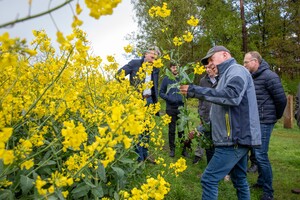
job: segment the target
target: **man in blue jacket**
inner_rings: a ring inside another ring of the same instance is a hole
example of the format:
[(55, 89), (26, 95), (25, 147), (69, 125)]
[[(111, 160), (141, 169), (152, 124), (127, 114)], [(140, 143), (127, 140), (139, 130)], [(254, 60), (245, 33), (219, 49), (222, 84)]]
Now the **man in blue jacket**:
[[(177, 120), (179, 119), (178, 115), (180, 114), (179, 107), (184, 105), (182, 96), (179, 92), (179, 89), (175, 87), (172, 87), (172, 85), (177, 83), (180, 81), (178, 76), (178, 72), (177, 68), (180, 67), (173, 63), (170, 64), (170, 69), (174, 77), (173, 78), (175, 79), (171, 79), (167, 76), (166, 75), (162, 81), (159, 93), (160, 97), (166, 101), (166, 114), (167, 114), (171, 117), (171, 121), (169, 124), (168, 136), (169, 140), (169, 144), (170, 152), (169, 156), (174, 158), (175, 154), (175, 137)], [(178, 131), (178, 137), (180, 141), (181, 142), (184, 132), (182, 131)], [(184, 155), (186, 155), (186, 150), (184, 149), (182, 153)]]
[(202, 196), (203, 200), (218, 200), (218, 184), (226, 175), (230, 173), (232, 182), (237, 192), (237, 196), (239, 200), (250, 200), (250, 192), (247, 180), (247, 154), (250, 146), (257, 146), (261, 145), (261, 139), (258, 112), (254, 84), (251, 75), (243, 66), (239, 65), (231, 55), (229, 50), (223, 46), (214, 46), (208, 51), (206, 56), (201, 61), (203, 65), (213, 64), (218, 67), (219, 78), (218, 85), (214, 88), (210, 88), (193, 85), (182, 85), (179, 90), (188, 97), (201, 99), (212, 102), (210, 115), (212, 132), (212, 137), (215, 148), (215, 152), (212, 158), (208, 164), (202, 176), (201, 181), (203, 191)]
[[(147, 100), (147, 105), (155, 103), (159, 102), (158, 101), (158, 87), (159, 71), (161, 71), (157, 68), (153, 67), (151, 74), (146, 73), (145, 77), (146, 78), (142, 80), (138, 78), (137, 79), (137, 74), (140, 68), (145, 62), (153, 63), (153, 61), (157, 59), (161, 54), (159, 48), (155, 46), (153, 46), (148, 48), (145, 52), (144, 56), (140, 59), (134, 59), (132, 60), (127, 64), (118, 70), (117, 75), (121, 73), (123, 71), (125, 72), (125, 76), (129, 75), (130, 84), (138, 89), (139, 84), (152, 81), (153, 83), (153, 87), (149, 88), (147, 88), (143, 91), (141, 91), (142, 97)], [(139, 142), (136, 146), (136, 152), (139, 154), (138, 161), (139, 162), (147, 160), (154, 164), (155, 163), (153, 159), (151, 159), (148, 155), (148, 148), (144, 145), (140, 145), (140, 143)], [(140, 139), (144, 141), (144, 142), (148, 142), (149, 138), (149, 134), (141, 134)]]
[(261, 147), (257, 147), (253, 148), (255, 157), (257, 161), (258, 169), (258, 178), (257, 183), (252, 186), (254, 188), (263, 188), (263, 193), (262, 200), (272, 200), (274, 191), (272, 185), (272, 181), (273, 177), (271, 164), (268, 157), (268, 152), (270, 139), (273, 128), (278, 119), (282, 118), (287, 101), (285, 93), (279, 77), (275, 72), (271, 71), (269, 65), (266, 61), (262, 59), (261, 55), (257, 51), (252, 51), (245, 54), (244, 61), (244, 65), (249, 71), (252, 75), (255, 87), (257, 101), (259, 114), (262, 142)]

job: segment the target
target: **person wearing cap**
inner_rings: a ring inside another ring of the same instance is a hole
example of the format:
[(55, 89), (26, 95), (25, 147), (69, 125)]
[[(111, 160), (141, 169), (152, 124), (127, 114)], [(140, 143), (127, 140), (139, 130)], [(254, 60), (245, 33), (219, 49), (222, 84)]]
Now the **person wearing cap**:
[(272, 185), (273, 176), (272, 173), (272, 167), (268, 156), (268, 152), (270, 140), (273, 128), (278, 119), (282, 118), (287, 102), (287, 100), (282, 84), (278, 75), (270, 69), (269, 65), (261, 56), (257, 51), (251, 51), (246, 53), (244, 57), (244, 67), (249, 70), (252, 76), (254, 82), (256, 94), (260, 122), (262, 146), (258, 147), (254, 147), (253, 150), (255, 159), (258, 166), (258, 177), (257, 181), (251, 188), (263, 190), (263, 199), (269, 200), (274, 199), (273, 196), (274, 191)]
[[(159, 48), (155, 46), (150, 46), (145, 52), (141, 59), (134, 59), (132, 60), (121, 68), (118, 71), (116, 75), (117, 80), (120, 80), (119, 79), (118, 75), (123, 71), (125, 72), (125, 76), (129, 75), (130, 85), (135, 86), (133, 87), (138, 88), (139, 85), (143, 83), (152, 81), (153, 82), (153, 86), (151, 88), (147, 88), (143, 91), (141, 91), (142, 95), (142, 97), (146, 100), (147, 104), (146, 105), (152, 104), (158, 102), (158, 88), (159, 72), (159, 68), (153, 67), (151, 74), (146, 73), (145, 75), (145, 79), (141, 80), (137, 78), (137, 75), (140, 68), (145, 62), (153, 63), (153, 61), (157, 59), (161, 54)], [(139, 142), (136, 146), (136, 152), (137, 152), (139, 156), (137, 160), (139, 162), (148, 160), (151, 163), (155, 164), (155, 162), (148, 154), (148, 148), (144, 145), (140, 145), (140, 143)], [(149, 142), (149, 135), (147, 134), (141, 134), (139, 139), (145, 143)]]
[(203, 200), (218, 200), (218, 184), (226, 175), (230, 173), (232, 182), (237, 192), (237, 196), (239, 200), (250, 200), (250, 192), (247, 177), (247, 154), (250, 146), (257, 146), (261, 145), (261, 135), (254, 83), (248, 70), (238, 63), (231, 55), (229, 50), (223, 46), (214, 46), (208, 51), (206, 55), (201, 61), (203, 65), (208, 65), (212, 64), (218, 67), (219, 79), (216, 88), (211, 88), (194, 85), (180, 85), (180, 92), (188, 98), (197, 98), (212, 102), (210, 114), (212, 133), (212, 137), (215, 148), (215, 152), (207, 166), (201, 178), (201, 182), (203, 191), (202, 196)]

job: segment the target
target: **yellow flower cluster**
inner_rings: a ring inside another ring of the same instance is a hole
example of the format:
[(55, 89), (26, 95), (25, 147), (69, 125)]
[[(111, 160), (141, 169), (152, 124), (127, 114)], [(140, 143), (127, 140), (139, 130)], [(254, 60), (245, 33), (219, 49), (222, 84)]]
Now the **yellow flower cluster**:
[(133, 50), (133, 46), (129, 44), (128, 45), (124, 47), (125, 52), (127, 53), (131, 53)]
[(191, 32), (187, 31), (186, 30), (186, 34), (183, 35), (183, 37), (184, 41), (189, 42), (191, 42), (193, 40), (193, 36)]
[(13, 163), (15, 157), (13, 151), (11, 150), (7, 150), (5, 149), (5, 145), (8, 141), (12, 134), (13, 130), (12, 128), (8, 128), (0, 127), (0, 159), (2, 159), (5, 165), (7, 165)]
[(64, 124), (65, 127), (66, 128), (62, 129), (62, 136), (64, 137), (64, 141), (61, 143), (64, 145), (63, 150), (64, 152), (65, 150), (66, 152), (67, 148), (71, 148), (74, 150), (80, 150), (80, 146), (86, 141), (87, 141), (87, 134), (84, 127), (80, 122), (77, 127), (76, 125), (75, 127), (74, 121), (69, 122), (65, 121)]
[(182, 158), (181, 158), (175, 163), (171, 163), (169, 168), (172, 169), (174, 169), (174, 171), (177, 178), (178, 174), (179, 173), (185, 171), (187, 167), (186, 164), (186, 160)]
[(171, 12), (171, 10), (167, 8), (167, 3), (163, 2), (163, 3), (162, 7), (156, 6), (151, 7), (148, 12), (151, 17), (159, 17), (157, 16), (164, 18), (170, 16)]
[(171, 121), (171, 116), (167, 115), (169, 114), (164, 114), (166, 115), (162, 116), (162, 118), (164, 125), (168, 125)]
[(199, 62), (197, 62), (194, 67), (194, 74), (199, 74), (200, 75), (206, 72), (205, 68), (202, 64), (202, 67)]
[(153, 61), (153, 66), (157, 68), (159, 68), (163, 67), (163, 64), (161, 59), (160, 58), (158, 59)]
[(167, 54), (162, 57), (165, 58), (163, 59), (170, 60), (170, 58), (169, 54)]
[[(24, 42), (17, 39), (10, 39), (8, 32), (0, 36), (0, 68), (1, 72), (0, 77), (1, 82), (0, 93), (1, 98), (0, 105), (0, 157), (6, 169), (2, 175), (8, 178), (1, 180), (0, 187), (5, 187), (11, 184), (12, 173), (18, 170), (22, 172), (27, 171), (35, 176), (24, 175), (34, 179), (35, 187), (40, 195), (46, 195), (54, 193), (58, 190), (66, 197), (74, 180), (80, 182), (84, 177), (89, 178), (98, 174), (97, 168), (102, 165), (107, 171), (111, 170), (111, 164), (117, 162), (119, 155), (126, 156), (138, 141), (138, 136), (147, 130), (150, 135), (151, 140), (157, 149), (163, 145), (162, 130), (158, 127), (154, 116), (161, 108), (159, 103), (146, 107), (140, 92), (130, 85), (129, 81), (125, 79), (119, 82), (112, 78), (116, 72), (117, 67), (106, 70), (106, 66), (101, 66), (102, 59), (89, 54), (89, 47), (85, 32), (75, 28), (70, 35), (64, 36), (61, 32), (57, 32), (57, 40), (60, 46), (60, 54), (51, 45), (51, 41), (44, 31), (33, 31), (35, 38), (32, 42), (33, 49), (23, 46)], [(140, 74), (151, 73), (154, 65), (145, 64)], [(40, 174), (46, 168), (50, 170), (57, 168), (57, 172)], [(139, 90), (153, 84), (151, 81), (148, 85), (142, 83), (138, 85)], [(157, 60), (155, 67), (161, 67), (161, 61)], [(115, 64), (114, 57), (108, 57), (108, 60)], [(62, 191), (61, 187), (66, 187), (66, 191)]]
[(175, 46), (181, 46), (183, 44), (182, 39), (182, 38), (176, 36), (173, 38), (173, 42)]
[(194, 27), (198, 25), (199, 21), (198, 19), (193, 16), (192, 15), (188, 21), (187, 19), (187, 24), (189, 24), (189, 25)]
[[(37, 190), (40, 195), (45, 196), (51, 194), (55, 192), (55, 190), (59, 190), (64, 187), (71, 186), (73, 183), (73, 178), (68, 178), (70, 177), (65, 176), (57, 171), (55, 171), (55, 172), (51, 174), (51, 178), (48, 178), (44, 180), (39, 176), (37, 178), (35, 182), (35, 186)], [(69, 193), (67, 190), (62, 192), (64, 198), (68, 198), (67, 197)]]
[(123, 196), (125, 200), (142, 200), (140, 199), (146, 200), (151, 199), (160, 200), (164, 199), (166, 194), (170, 191), (170, 184), (167, 182), (166, 182), (164, 178), (159, 175), (158, 174), (157, 179), (153, 178), (148, 178), (146, 183), (141, 186), (141, 189), (133, 188), (130, 193), (123, 191), (121, 193)]
[(111, 15), (113, 12), (113, 8), (114, 8), (122, 1), (120, 0), (85, 0), (85, 1), (86, 6), (90, 9), (90, 16), (96, 18), (94, 19), (98, 19), (103, 15)]

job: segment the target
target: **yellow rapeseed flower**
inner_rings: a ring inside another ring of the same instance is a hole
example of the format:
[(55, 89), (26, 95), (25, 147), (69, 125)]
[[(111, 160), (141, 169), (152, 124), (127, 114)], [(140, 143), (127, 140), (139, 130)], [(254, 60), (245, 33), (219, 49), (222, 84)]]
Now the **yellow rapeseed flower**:
[(4, 128), (0, 129), (0, 142), (6, 143), (8, 141), (12, 134), (13, 130), (13, 128)]
[(163, 123), (165, 126), (169, 124), (170, 122), (171, 124), (171, 116), (168, 115), (168, 114), (164, 114), (166, 115), (162, 116)]
[(36, 183), (35, 181), (35, 186), (37, 190), (40, 195), (45, 195), (47, 194), (47, 190), (45, 189), (43, 189), (43, 185), (44, 187), (47, 183), (46, 181), (42, 180), (40, 176), (37, 176)]
[(183, 35), (183, 37), (184, 41), (189, 42), (191, 42), (193, 40), (193, 36), (191, 32), (187, 31), (186, 34)]
[(194, 27), (198, 25), (199, 21), (198, 19), (193, 16), (192, 15), (188, 21), (187, 19), (187, 24), (191, 25), (189, 26), (194, 26)]
[(159, 57), (159, 59), (153, 61), (153, 66), (157, 68), (161, 68), (163, 65), (162, 61)]
[(76, 6), (76, 14), (78, 15), (82, 12), (82, 8), (81, 8), (80, 4), (77, 3)]
[(24, 168), (28, 170), (32, 167), (34, 166), (34, 161), (35, 160), (31, 159), (27, 161), (25, 161), (25, 162), (21, 164), (21, 169), (25, 169)]
[(128, 45), (124, 47), (125, 52), (127, 53), (131, 53), (133, 50), (133, 46), (129, 44)]
[(182, 38), (176, 36), (173, 38), (173, 42), (175, 46), (181, 46), (183, 42), (182, 43)]
[(206, 72), (205, 68), (202, 64), (202, 67), (199, 62), (197, 62), (194, 68), (194, 74), (199, 74), (200, 75)]
[(170, 60), (170, 58), (169, 54), (167, 54), (162, 57), (165, 58), (163, 59)]
[(186, 164), (186, 160), (182, 158), (181, 158), (179, 159), (178, 159), (176, 163), (171, 163), (169, 168), (172, 169), (174, 169), (174, 171), (177, 178), (178, 174), (179, 173), (185, 171), (186, 167), (187, 168)]

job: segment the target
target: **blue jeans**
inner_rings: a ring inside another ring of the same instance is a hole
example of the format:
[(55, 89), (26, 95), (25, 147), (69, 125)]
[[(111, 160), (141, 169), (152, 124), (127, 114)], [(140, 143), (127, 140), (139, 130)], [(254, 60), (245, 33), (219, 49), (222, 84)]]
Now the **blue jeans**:
[(139, 140), (138, 145), (137, 143), (135, 151), (139, 156), (137, 160), (139, 162), (146, 160), (146, 159), (148, 156), (148, 148), (144, 147), (144, 144), (142, 147), (141, 143), (145, 144), (149, 143), (149, 135), (145, 134), (141, 134), (140, 136), (139, 134)]
[(261, 130), (261, 135), (262, 145), (259, 147), (255, 147), (254, 149), (258, 167), (258, 172), (259, 176), (258, 177), (257, 184), (262, 186), (263, 190), (263, 193), (268, 195), (269, 196), (273, 196), (274, 191), (272, 187), (272, 178), (273, 180), (272, 169), (271, 164), (268, 157), (268, 152), (270, 139), (272, 131), (274, 127), (274, 124), (260, 124)]
[(226, 175), (230, 174), (233, 184), (237, 191), (237, 196), (239, 200), (250, 200), (250, 193), (249, 186), (247, 180), (247, 154), (250, 148), (246, 147), (237, 146), (239, 147), (228, 146), (230, 147), (216, 147), (215, 152), (212, 158), (208, 164), (202, 176), (201, 181), (203, 191), (202, 196), (202, 200), (218, 200), (218, 184)]
[[(146, 144), (149, 143), (149, 135), (148, 133), (144, 133), (139, 136), (139, 141), (140, 141), (136, 146), (135, 151), (139, 156), (137, 160), (139, 162), (146, 160), (146, 159), (148, 156), (148, 148), (144, 147), (144, 144), (143, 146), (139, 145), (142, 143)], [(148, 104), (153, 104), (153, 100), (151, 96), (146, 99), (147, 103), (146, 106), (150, 105)]]

